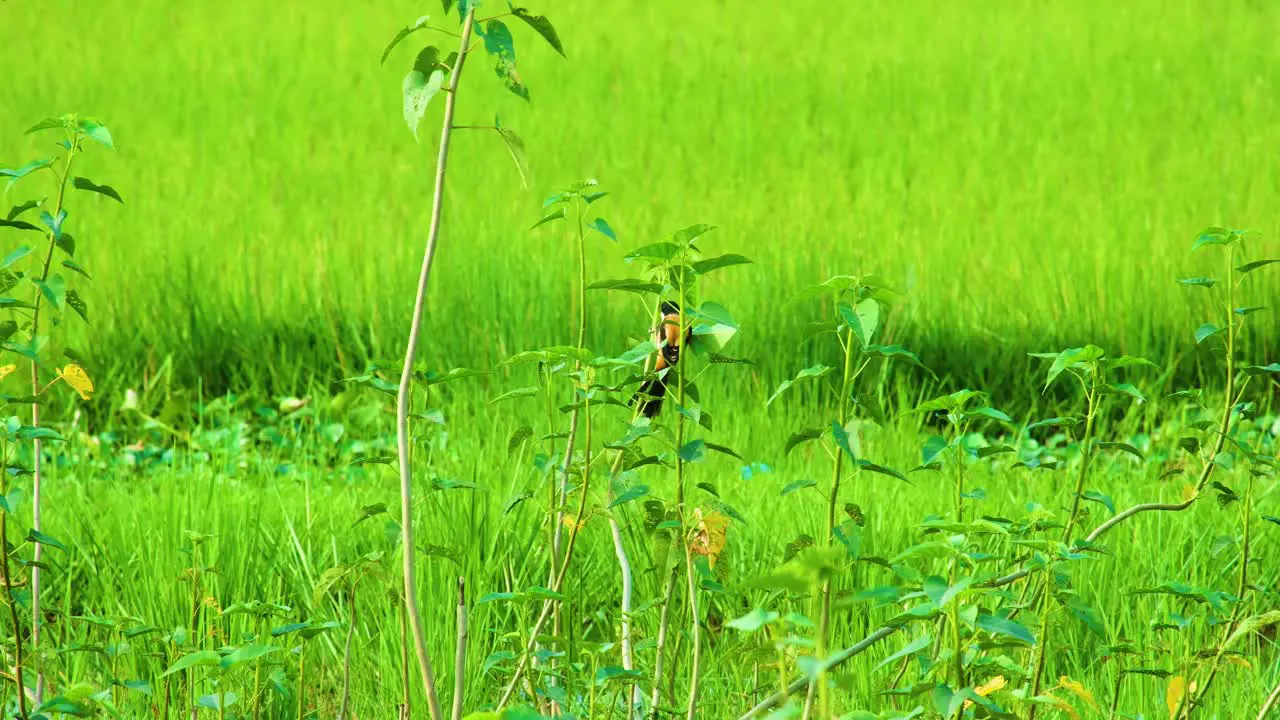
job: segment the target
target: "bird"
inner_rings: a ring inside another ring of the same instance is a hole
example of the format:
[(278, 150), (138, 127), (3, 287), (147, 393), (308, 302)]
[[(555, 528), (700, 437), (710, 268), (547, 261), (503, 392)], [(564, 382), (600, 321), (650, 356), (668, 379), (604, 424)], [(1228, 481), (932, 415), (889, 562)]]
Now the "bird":
[[(661, 346), (654, 368), (654, 373), (661, 373), (679, 362), (682, 346), (680, 327), (680, 306), (670, 301), (664, 301), (659, 305), (662, 319), (659, 325), (654, 328), (654, 341)], [(639, 403), (642, 414), (648, 418), (653, 418), (660, 413), (667, 388), (663, 376), (659, 375), (642, 383), (635, 397), (635, 402)]]

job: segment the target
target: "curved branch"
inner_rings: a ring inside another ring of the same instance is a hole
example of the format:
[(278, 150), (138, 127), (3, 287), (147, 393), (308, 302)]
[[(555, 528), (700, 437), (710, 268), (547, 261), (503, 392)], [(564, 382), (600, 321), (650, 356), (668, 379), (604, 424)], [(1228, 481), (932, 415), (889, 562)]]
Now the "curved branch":
[[(877, 630), (858, 643), (848, 648), (821, 664), (814, 676), (831, 671), (845, 662), (866, 650), (881, 640), (899, 630), (903, 626), (886, 626)], [(794, 680), (786, 687), (785, 692), (780, 691), (768, 697), (739, 718), (739, 720), (750, 720), (761, 716), (766, 712), (781, 705), (792, 695), (807, 687), (812, 681), (812, 677), (806, 676)]]

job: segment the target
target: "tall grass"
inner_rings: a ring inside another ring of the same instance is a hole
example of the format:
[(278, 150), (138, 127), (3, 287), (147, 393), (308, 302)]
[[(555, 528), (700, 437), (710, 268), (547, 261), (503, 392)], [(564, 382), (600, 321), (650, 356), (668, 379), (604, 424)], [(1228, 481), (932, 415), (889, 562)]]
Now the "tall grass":
[[(1274, 203), (1280, 181), (1268, 150), (1279, 143), (1280, 61), (1269, 31), (1280, 22), (1280, 8), (1260, 2), (1074, 3), (1048, 9), (1034, 3), (804, 3), (788, 8), (656, 2), (639, 7), (569, 0), (556, 9), (571, 63), (534, 52), (520, 59), (540, 81), (532, 110), (499, 87), (483, 87), (459, 101), (459, 120), (485, 121), (495, 107), (532, 147), (532, 187), (524, 204), (505, 150), (477, 137), (463, 137), (446, 215), (461, 240), (442, 254), (431, 351), (437, 364), (486, 366), (510, 350), (547, 341), (574, 316), (563, 273), (567, 250), (522, 235), (535, 202), (562, 178), (595, 174), (611, 183), (620, 209), (612, 219), (626, 241), (696, 220), (713, 219), (752, 250), (759, 267), (724, 299), (754, 331), (742, 339), (770, 385), (796, 363), (789, 355), (804, 321), (776, 302), (782, 288), (851, 267), (874, 267), (911, 293), (895, 332), (945, 372), (991, 385), (1025, 363), (1024, 350), (1092, 341), (1161, 359), (1188, 352), (1189, 338), (1178, 323), (1190, 301), (1166, 280), (1181, 271), (1187, 229), (1223, 222), (1277, 235)], [(0, 109), (0, 159), (29, 155), (19, 131), (50, 108), (75, 107), (112, 119), (123, 151), (112, 169), (131, 212), (91, 215), (83, 232), (95, 235), (86, 264), (104, 279), (88, 300), (105, 339), (93, 352), (120, 381), (172, 354), (183, 378), (202, 377), (213, 389), (263, 384), (284, 392), (397, 353), (412, 279), (399, 270), (414, 263), (433, 147), (404, 141), (396, 105), (397, 75), (375, 61), (389, 31), (432, 7), (400, 1), (356, 12), (341, 3), (222, 4), (60, 0), (52, 3), (6, 3), (0, 15), (13, 60), (0, 68), (6, 101)], [(613, 341), (622, 330), (600, 322), (587, 345)], [(70, 80), (55, 87), (36, 82), (54, 68)], [(618, 261), (596, 248), (593, 267), (615, 267)], [(117, 32), (148, 41), (121, 44)]]

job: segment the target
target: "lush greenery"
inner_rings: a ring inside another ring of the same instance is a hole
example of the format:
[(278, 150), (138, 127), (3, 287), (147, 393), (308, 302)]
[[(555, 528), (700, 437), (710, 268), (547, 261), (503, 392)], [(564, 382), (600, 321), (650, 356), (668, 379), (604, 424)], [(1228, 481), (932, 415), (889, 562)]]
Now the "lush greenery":
[[(1277, 649), (1277, 315), (1266, 306), (1280, 288), (1272, 156), (1277, 137), (1276, 8), (1263, 3), (1041, 7), (976, 3), (719, 7), (662, 1), (639, 6), (570, 2), (546, 8), (558, 35), (532, 16), (511, 17), (518, 76), (502, 31), (484, 22), (454, 122), (500, 132), (456, 131), (440, 251), (413, 377), (418, 599), (441, 700), (452, 702), (458, 578), (466, 579), (465, 711), (638, 718), (652, 708), (692, 718), (738, 717), (763, 700), (778, 717), (1253, 717), (1280, 680)], [(1, 232), (5, 299), (3, 499), (5, 712), (180, 716), (192, 704), (220, 717), (390, 717), (407, 692), (417, 718), (428, 709), (403, 612), (393, 403), (426, 221), (440, 100), (403, 114), (397, 88), (422, 96), (455, 59), (417, 49), (457, 39), (417, 28), (377, 63), (394, 29), (427, 11), (437, 27), (456, 33), (460, 11), (400, 3), (358, 11), (332, 3), (257, 8), (117, 2), (47, 5), (4, 3), (0, 166), (9, 170)], [(675, 320), (690, 349), (667, 373), (664, 411), (650, 421), (630, 404), (662, 350), (650, 340), (658, 297), (680, 301)], [(635, 583), (621, 614), (620, 547)], [(125, 47), (102, 36), (106, 26), (151, 40)], [(93, 111), (55, 118), (24, 136), (52, 108)]]

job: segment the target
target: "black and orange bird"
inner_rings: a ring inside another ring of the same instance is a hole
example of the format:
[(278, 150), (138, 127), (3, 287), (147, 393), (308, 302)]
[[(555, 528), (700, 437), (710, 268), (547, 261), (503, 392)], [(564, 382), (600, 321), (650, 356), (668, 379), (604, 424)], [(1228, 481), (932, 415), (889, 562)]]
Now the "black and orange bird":
[[(654, 342), (662, 346), (652, 372), (659, 373), (676, 365), (679, 361), (683, 343), (680, 330), (680, 308), (675, 302), (663, 301), (660, 306), (662, 317), (660, 323), (654, 330)], [(665, 376), (660, 376), (647, 380), (641, 384), (635, 400), (641, 404), (641, 411), (645, 417), (652, 418), (658, 415), (661, 410), (666, 390)]]

